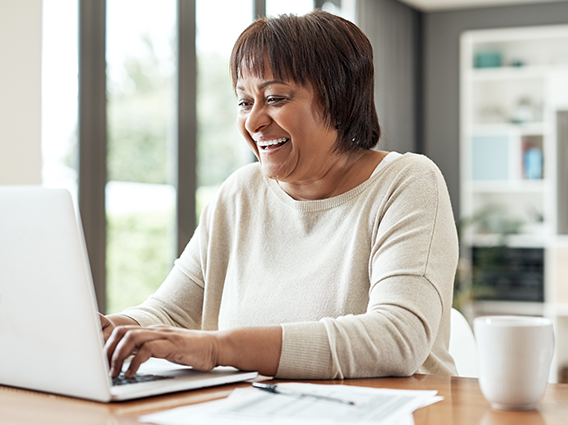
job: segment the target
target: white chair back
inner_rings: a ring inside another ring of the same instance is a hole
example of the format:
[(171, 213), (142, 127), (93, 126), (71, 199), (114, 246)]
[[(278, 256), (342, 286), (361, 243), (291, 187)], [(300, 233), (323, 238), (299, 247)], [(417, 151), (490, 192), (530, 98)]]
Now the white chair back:
[(449, 351), (455, 362), (459, 376), (464, 377), (478, 377), (477, 353), (477, 348), (475, 338), (471, 328), (466, 318), (457, 310), (452, 307), (451, 316), (451, 330), (449, 346)]

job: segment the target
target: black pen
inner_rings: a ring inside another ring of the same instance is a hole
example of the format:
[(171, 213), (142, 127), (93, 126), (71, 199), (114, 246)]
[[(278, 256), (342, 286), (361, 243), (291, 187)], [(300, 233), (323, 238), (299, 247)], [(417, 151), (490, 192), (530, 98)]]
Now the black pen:
[(257, 382), (251, 383), (255, 388), (274, 393), (279, 394), (296, 396), (297, 397), (311, 397), (319, 399), (337, 402), (350, 405), (356, 405), (356, 403), (352, 401), (328, 396), (314, 394), (282, 388), (275, 385), (266, 384)]

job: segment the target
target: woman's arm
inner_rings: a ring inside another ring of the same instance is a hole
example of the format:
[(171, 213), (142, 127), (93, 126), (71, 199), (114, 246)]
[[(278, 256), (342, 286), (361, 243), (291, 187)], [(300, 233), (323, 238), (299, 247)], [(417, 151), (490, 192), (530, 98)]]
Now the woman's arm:
[(159, 326), (144, 328), (137, 326), (117, 326), (105, 345), (111, 371), (111, 376), (116, 377), (122, 369), (122, 365), (126, 357), (135, 354), (125, 375), (132, 377), (140, 365), (151, 357), (163, 358), (176, 363), (191, 366), (200, 370), (209, 370), (217, 366), (232, 366), (242, 370), (255, 370), (264, 375), (274, 376), (278, 367), (282, 343), (282, 331), (280, 326), (264, 327), (252, 327), (221, 331), (207, 332)]
[(243, 370), (255, 370), (264, 375), (271, 376), (275, 375), (279, 364), (282, 342), (282, 328), (279, 326), (268, 326), (264, 327), (250, 327), (216, 332), (219, 350), (218, 365), (229, 366), (233, 366)]

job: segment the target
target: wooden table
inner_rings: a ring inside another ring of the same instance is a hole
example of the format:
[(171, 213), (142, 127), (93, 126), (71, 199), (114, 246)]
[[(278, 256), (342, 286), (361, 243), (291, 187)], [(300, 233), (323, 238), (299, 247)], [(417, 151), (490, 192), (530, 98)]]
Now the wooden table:
[[(476, 424), (489, 425), (499, 424), (524, 425), (564, 425), (568, 424), (568, 384), (549, 384), (546, 395), (536, 410), (523, 412), (493, 410), (481, 394), (477, 379), (426, 375), (415, 375), (408, 378), (388, 378), (358, 379), (338, 381), (310, 381), (321, 384), (341, 384), (382, 388), (432, 390), (436, 390), (445, 400), (419, 410), (414, 415), (416, 425), (443, 425), (447, 424), (464, 425)], [(5, 387), (0, 386), (0, 425), (52, 425), (129, 425), (138, 424), (137, 416), (170, 408), (212, 400), (226, 397), (234, 388), (247, 387), (251, 383), (241, 383), (134, 401), (106, 404), (86, 401)]]

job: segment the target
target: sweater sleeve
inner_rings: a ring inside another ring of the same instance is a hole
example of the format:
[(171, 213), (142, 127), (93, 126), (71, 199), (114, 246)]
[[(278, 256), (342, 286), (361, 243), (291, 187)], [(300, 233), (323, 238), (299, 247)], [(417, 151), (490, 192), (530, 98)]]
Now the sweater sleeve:
[(454, 276), (458, 256), (457, 237), (447, 188), (439, 170), (424, 158), (417, 168), (409, 167), (401, 171), (378, 212), (369, 263), (369, 275), (370, 279), (369, 302), (366, 313), (335, 318), (325, 318), (317, 322), (283, 324), (283, 345), (277, 378), (335, 379), (378, 376), (407, 376), (419, 371), (428, 373), (452, 373), (453, 366), (438, 359), (434, 350), (448, 351), (438, 332), (442, 319), (450, 311)]

